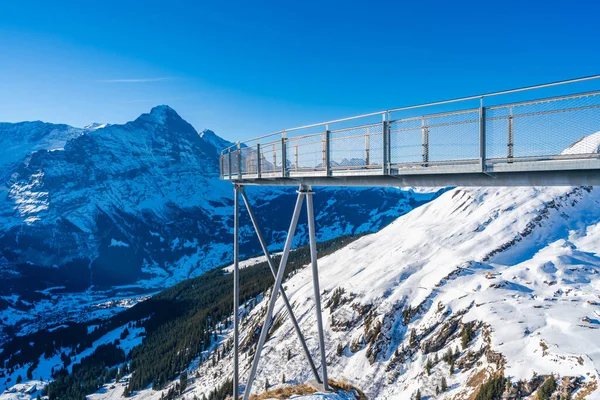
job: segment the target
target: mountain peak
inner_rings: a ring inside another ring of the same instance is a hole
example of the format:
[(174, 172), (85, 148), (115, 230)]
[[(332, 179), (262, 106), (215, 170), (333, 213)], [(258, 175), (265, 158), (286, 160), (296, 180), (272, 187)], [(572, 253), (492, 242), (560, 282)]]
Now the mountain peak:
[(174, 109), (167, 105), (160, 105), (152, 108), (148, 115), (158, 122), (164, 124), (169, 117), (178, 119), (182, 119)]
[(217, 135), (212, 131), (207, 128), (200, 133), (200, 137), (207, 143), (213, 146), (216, 150), (217, 154), (222, 150), (234, 144), (222, 138)]
[(109, 124), (104, 123), (101, 123), (95, 122), (91, 124), (84, 127), (85, 130), (87, 130), (91, 131), (100, 129), (104, 128)]

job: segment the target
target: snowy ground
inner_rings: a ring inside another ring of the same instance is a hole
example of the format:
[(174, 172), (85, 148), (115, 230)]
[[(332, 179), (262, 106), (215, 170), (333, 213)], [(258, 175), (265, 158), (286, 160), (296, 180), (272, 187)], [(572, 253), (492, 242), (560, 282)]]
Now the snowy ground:
[[(441, 361), (434, 363), (430, 376), (424, 371), (427, 359), (443, 358), (448, 349), (461, 348), (458, 363), (488, 346), (504, 358), (504, 372), (513, 382), (532, 379), (533, 374), (578, 377), (587, 385), (600, 380), (600, 191), (589, 188), (486, 188), (470, 189), (458, 188), (400, 218), (381, 232), (364, 237), (319, 261), (321, 288), (323, 292), (329, 378), (352, 383), (365, 391), (369, 397), (410, 399), (417, 389), (430, 398), (467, 395), (473, 392), (479, 375), (488, 376), (500, 367), (484, 356), (473, 366), (455, 369), (451, 374), (449, 364)], [(300, 383), (312, 378), (288, 318), (266, 344), (253, 391), (261, 392), (265, 381), (280, 383), (284, 373), (288, 384)], [(311, 269), (305, 268), (284, 283), (314, 358), (318, 359)], [(204, 362), (199, 378), (192, 381), (186, 397), (201, 396), (231, 374), (231, 358), (212, 367)], [(462, 351), (460, 335), (453, 335), (437, 351), (424, 351), (425, 344), (440, 336), (440, 330), (456, 318), (463, 324), (472, 321), (479, 323), (475, 338)], [(244, 336), (260, 322), (257, 317), (266, 304), (264, 300), (243, 320)], [(92, 399), (117, 399), (123, 389), (119, 386), (93, 394)], [(334, 310), (327, 306), (336, 288), (346, 289), (341, 304)], [(246, 380), (251, 358), (245, 353), (241, 356), (242, 383)], [(147, 389), (134, 396), (143, 400), (159, 399), (161, 393)], [(434, 390), (440, 386), (442, 377), (447, 379), (449, 390), (437, 397)], [(402, 312), (409, 306), (420, 311), (407, 321), (403, 321)], [(409, 335), (414, 328), (420, 345), (411, 346)], [(361, 307), (367, 307), (371, 311), (368, 324)], [(283, 303), (277, 302), (277, 314), (283, 313)], [(189, 375), (195, 375), (197, 367), (191, 366)], [(286, 357), (288, 348), (294, 354), (290, 360)], [(587, 397), (600, 396), (598, 390)], [(381, 327), (375, 336), (373, 326)], [(343, 348), (337, 355), (338, 344)]]
[[(489, 325), (491, 348), (506, 358), (505, 373), (514, 381), (531, 379), (534, 373), (581, 377), (586, 382), (599, 381), (600, 356), (600, 191), (587, 188), (494, 188), (464, 189), (458, 188), (400, 218), (381, 232), (361, 238), (347, 247), (319, 260), (321, 285), (326, 304), (335, 288), (345, 288), (347, 303), (334, 310), (324, 308), (330, 377), (351, 382), (375, 398), (409, 398), (417, 389), (435, 398), (435, 389), (444, 375), (448, 380), (449, 393), (457, 395), (471, 390), (467, 383), (479, 371), (497, 367), (483, 359), (478, 368), (450, 374), (448, 365), (442, 362), (435, 365), (430, 376), (423, 372), (427, 358), (442, 357), (448, 348), (460, 347), (460, 336), (450, 340), (440, 351), (426, 355), (420, 349), (393, 368), (395, 350), (409, 346), (409, 331), (414, 328), (422, 343), (438, 334), (442, 324), (463, 313), (462, 322), (479, 321)], [(255, 388), (263, 388), (264, 380), (279, 382), (282, 374), (301, 382), (311, 378), (289, 321), (279, 328), (266, 345)], [(315, 359), (317, 350), (311, 269), (305, 269), (285, 283)], [(369, 332), (356, 309), (369, 304), (375, 311), (371, 321), (380, 321), (382, 327), (374, 346), (369, 344)], [(215, 385), (210, 367), (196, 385), (199, 394)], [(402, 322), (401, 310), (409, 306), (422, 309), (406, 326)], [(468, 349), (475, 352), (485, 344), (481, 328)], [(228, 361), (217, 367), (220, 375), (227, 376), (230, 366)], [(251, 359), (242, 356), (242, 369), (246, 377)], [(345, 347), (340, 357), (335, 353), (338, 343)], [(374, 348), (380, 348), (372, 364), (369, 360)], [(289, 348), (296, 355), (289, 360), (284, 356)], [(362, 343), (354, 352), (349, 349), (352, 342)], [(254, 321), (250, 318), (244, 321), (248, 330)], [(278, 301), (278, 314), (283, 312), (283, 305)], [(347, 323), (348, 329), (336, 328), (342, 323)], [(251, 315), (260, 315), (260, 305)]]

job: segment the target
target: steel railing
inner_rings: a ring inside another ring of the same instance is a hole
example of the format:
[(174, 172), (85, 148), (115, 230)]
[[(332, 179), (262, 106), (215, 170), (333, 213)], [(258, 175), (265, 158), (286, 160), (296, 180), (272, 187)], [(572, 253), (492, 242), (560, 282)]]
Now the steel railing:
[[(399, 173), (407, 169), (468, 165), (478, 165), (483, 173), (493, 164), (596, 157), (598, 149), (590, 145), (589, 149), (579, 146), (576, 155), (564, 150), (586, 136), (600, 131), (600, 91), (575, 93), (484, 107), (485, 98), (598, 79), (600, 75), (588, 77), (395, 109), (367, 114), (289, 129), (238, 143), (221, 151), (220, 162), (222, 179), (237, 180), (248, 178), (271, 178), (297, 176), (326, 176), (345, 171), (384, 174)], [(441, 105), (458, 108), (448, 111), (415, 115), (415, 111)], [(479, 107), (465, 107), (461, 105), (470, 101), (479, 101)]]

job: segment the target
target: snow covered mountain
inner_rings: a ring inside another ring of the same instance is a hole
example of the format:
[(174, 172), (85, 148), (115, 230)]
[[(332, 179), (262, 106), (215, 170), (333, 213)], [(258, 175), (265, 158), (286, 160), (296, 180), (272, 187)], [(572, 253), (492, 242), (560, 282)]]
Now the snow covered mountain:
[(0, 172), (5, 172), (8, 165), (18, 162), (22, 162), (25, 157), (38, 150), (47, 150), (49, 151), (62, 149), (66, 142), (83, 134), (86, 130), (71, 127), (67, 125), (61, 125), (46, 123), (39, 121), (34, 122), (8, 123), (0, 123)]
[(213, 146), (217, 150), (217, 154), (220, 154), (220, 151), (233, 145), (233, 143), (226, 140), (216, 135), (213, 131), (206, 129), (200, 133), (200, 137), (205, 141)]
[[(1, 124), (0, 131), (4, 146), (12, 151), (1, 154), (5, 179), (0, 182), (0, 268), (2, 308), (8, 307), (0, 317), (8, 325), (29, 321), (56, 322), (73, 311), (74, 304), (101, 303), (154, 292), (228, 262), (232, 253), (232, 184), (218, 180), (218, 150), (231, 144), (207, 129), (200, 134), (169, 106), (158, 106), (135, 120), (122, 125), (93, 124), (83, 129), (41, 123)], [(342, 235), (376, 231), (400, 215), (436, 197), (437, 193), (421, 193), (393, 189), (320, 189), (315, 198), (319, 224), (326, 228), (319, 231), (319, 241)], [(294, 200), (294, 188), (280, 189), (248, 188), (248, 195), (254, 202), (273, 250), (281, 247)], [(242, 254), (255, 255), (260, 249), (251, 229), (242, 229)], [(306, 241), (306, 226), (301, 224), (298, 244)], [(64, 304), (56, 298), (57, 293), (71, 298)], [(121, 296), (113, 289), (123, 285)], [(244, 213), (242, 224), (250, 225)], [(71, 293), (83, 293), (72, 299)]]

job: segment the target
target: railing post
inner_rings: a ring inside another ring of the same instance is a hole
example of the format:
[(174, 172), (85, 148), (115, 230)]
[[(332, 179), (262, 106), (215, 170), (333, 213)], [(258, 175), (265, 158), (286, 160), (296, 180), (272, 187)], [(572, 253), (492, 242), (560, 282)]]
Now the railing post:
[(382, 174), (386, 175), (390, 174), (391, 165), (390, 146), (390, 134), (389, 113), (382, 113), (382, 133), (383, 145)]
[(277, 169), (277, 153), (276, 144), (273, 144), (273, 169), (272, 173), (275, 173)]
[(323, 163), (325, 168), (326, 176), (330, 176), (331, 174), (331, 139), (330, 137), (331, 133), (329, 130), (328, 125), (325, 126), (326, 130), (325, 133)]
[(299, 165), (299, 156), (298, 147), (298, 143), (296, 143), (294, 147), (295, 149), (295, 170), (298, 171)]
[(233, 173), (232, 172), (232, 164), (231, 147), (228, 151), (228, 171), (229, 179), (232, 180)]
[(287, 173), (287, 140), (284, 132), (281, 140), (282, 142), (282, 177), (286, 177)]
[(512, 163), (512, 160), (514, 156), (514, 126), (513, 109), (514, 108), (510, 107), (510, 114), (508, 118), (508, 141), (507, 145), (508, 149), (507, 148), (508, 152), (507, 159), (508, 157), (508, 163)]
[(220, 153), (220, 179), (223, 180), (224, 176), (224, 154), (222, 153)]
[(365, 146), (365, 165), (367, 168), (370, 164), (370, 136), (369, 127), (366, 127)]
[(241, 179), (242, 179), (242, 161), (241, 148), (241, 144), (239, 143), (237, 144), (238, 162), (238, 178)]
[(422, 120), (422, 159), (423, 165), (424, 167), (428, 166), (429, 160), (429, 127), (426, 125), (424, 117)]
[(256, 147), (257, 165), (257, 176), (260, 180), (261, 176), (262, 165), (261, 154), (260, 143), (257, 143)]
[(479, 137), (480, 147), (479, 151), (480, 161), (479, 159), (481, 173), (486, 171), (486, 109), (483, 105), (483, 96), (480, 100), (479, 120), (480, 118)]

